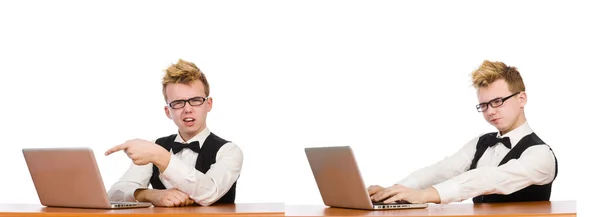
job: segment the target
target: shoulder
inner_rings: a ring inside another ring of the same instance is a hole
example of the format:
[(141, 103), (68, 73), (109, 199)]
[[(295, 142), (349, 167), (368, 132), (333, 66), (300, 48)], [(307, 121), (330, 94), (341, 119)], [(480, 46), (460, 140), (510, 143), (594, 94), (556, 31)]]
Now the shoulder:
[(477, 137), (479, 141), (480, 140), (489, 138), (493, 138), (497, 136), (499, 134), (496, 132), (488, 132), (490, 133), (485, 133), (481, 134)]
[(174, 140), (176, 138), (177, 134), (172, 134), (167, 136), (161, 137), (155, 140), (155, 143), (163, 142), (171, 140)]
[(538, 145), (531, 146), (524, 150), (519, 159), (514, 159), (518, 162), (525, 168), (528, 168), (532, 171), (539, 173), (549, 174), (551, 177), (555, 177), (557, 173), (557, 159), (553, 152), (548, 145), (542, 144)]
[(235, 142), (228, 140), (225, 139), (211, 132), (208, 138), (210, 138), (215, 141), (219, 143), (223, 144), (219, 149), (218, 154), (222, 154), (224, 153), (238, 155), (242, 155), (242, 152), (240, 148)]
[(548, 168), (546, 169), (554, 169), (555, 164), (556, 162), (556, 158), (555, 154), (549, 145), (544, 142), (534, 133), (527, 136), (533, 141), (529, 141), (533, 144), (527, 147), (523, 151), (519, 160), (531, 162), (529, 163), (533, 164), (537, 164), (539, 166), (543, 166)]
[(554, 153), (550, 146), (544, 143), (540, 143), (535, 145), (530, 146), (523, 151), (522, 156), (525, 155), (545, 156), (548, 158), (554, 158)]
[(161, 146), (166, 149), (169, 150), (170, 150), (171, 143), (174, 141), (177, 135), (178, 134), (172, 134), (172, 135), (161, 137), (155, 140), (154, 143)]
[(230, 141), (226, 143), (219, 149), (219, 150), (217, 154), (219, 156), (229, 156), (237, 158), (243, 158), (243, 153), (241, 149), (236, 143)]
[(535, 132), (530, 133), (532, 134), (526, 135), (530, 138), (528, 139), (531, 139), (533, 144), (538, 145), (545, 145), (549, 147), (549, 145), (544, 142)]
[(224, 144), (221, 148), (222, 150), (238, 152), (241, 153), (242, 151), (240, 147), (235, 143), (231, 141), (228, 141), (228, 142)]
[(483, 144), (487, 143), (486, 142), (486, 140), (494, 139), (499, 134), (496, 132), (488, 132), (490, 133), (485, 133), (480, 135), (475, 139), (474, 140), (476, 144), (482, 143)]
[(219, 136), (214, 133), (211, 132), (207, 138), (208, 139), (213, 140), (211, 141), (215, 141), (221, 144), (225, 144), (229, 142), (231, 142)]
[(489, 132), (491, 133), (486, 133), (480, 134), (470, 139), (464, 146), (465, 147), (475, 148), (477, 144), (481, 142), (482, 141), (486, 141), (484, 140), (496, 137), (497, 133), (495, 132)]

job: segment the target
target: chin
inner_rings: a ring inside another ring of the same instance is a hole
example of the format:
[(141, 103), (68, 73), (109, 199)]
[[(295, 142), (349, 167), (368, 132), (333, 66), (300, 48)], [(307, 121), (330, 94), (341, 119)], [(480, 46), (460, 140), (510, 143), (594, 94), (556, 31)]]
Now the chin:
[(506, 134), (509, 129), (509, 127), (507, 126), (500, 126), (502, 127), (497, 127), (497, 129), (501, 132), (505, 132)]
[(186, 127), (184, 128), (184, 132), (188, 133), (189, 134), (195, 133), (199, 131), (199, 127), (194, 126), (192, 127)]
[(199, 128), (195, 126), (189, 127), (184, 125), (182, 126), (178, 126), (178, 131), (180, 131), (180, 132), (188, 134), (194, 132)]
[(502, 125), (504, 124), (493, 124), (493, 121), (491, 124), (499, 131), (501, 131), (499, 132), (506, 131), (504, 130), (508, 128), (505, 126)]

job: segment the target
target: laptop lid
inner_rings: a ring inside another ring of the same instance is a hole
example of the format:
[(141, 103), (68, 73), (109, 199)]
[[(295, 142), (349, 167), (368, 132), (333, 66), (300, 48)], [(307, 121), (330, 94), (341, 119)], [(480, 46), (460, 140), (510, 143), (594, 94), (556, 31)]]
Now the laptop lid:
[(361, 209), (391, 209), (414, 208), (422, 208), (427, 207), (427, 204), (413, 204), (379, 205), (374, 206), (371, 200), (364, 183), (351, 147), (347, 146), (339, 146), (335, 147), (309, 147), (304, 149), (313, 174), (325, 206)]
[(102, 208), (116, 208), (110, 204), (100, 172), (97, 165), (95, 157), (92, 150), (88, 148), (32, 148), (22, 150), (24, 157), (41, 204), (45, 206), (54, 207)]

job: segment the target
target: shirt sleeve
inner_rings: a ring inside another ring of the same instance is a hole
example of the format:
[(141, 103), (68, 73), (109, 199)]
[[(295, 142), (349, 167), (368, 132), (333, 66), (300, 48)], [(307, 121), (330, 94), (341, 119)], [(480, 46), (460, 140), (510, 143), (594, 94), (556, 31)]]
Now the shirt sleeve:
[(108, 192), (108, 196), (110, 201), (124, 202), (136, 202), (134, 195), (135, 190), (142, 188), (147, 188), (152, 174), (152, 164), (148, 164), (141, 166), (136, 165), (132, 163), (128, 170), (125, 173), (115, 184), (113, 184)]
[(458, 151), (452, 155), (436, 163), (413, 172), (408, 176), (402, 180), (396, 183), (411, 188), (420, 189), (424, 189), (452, 178), (468, 170), (474, 157), (477, 142), (479, 138), (478, 136), (467, 143)]
[(243, 160), (243, 155), (241, 149), (233, 143), (229, 142), (220, 148), (216, 155), (216, 161), (205, 174), (195, 169), (194, 165), (189, 165), (179, 159), (172, 157), (166, 169), (160, 175), (161, 178), (168, 182), (176, 188), (186, 193), (197, 203), (204, 206), (210, 205), (222, 197), (232, 186), (237, 180), (241, 171)]
[(433, 186), (438, 192), (442, 203), (456, 202), (481, 195), (492, 194), (501, 194), (505, 195), (510, 194), (531, 185), (542, 185), (550, 183), (554, 179), (555, 169), (555, 161), (554, 154), (547, 145), (538, 145), (530, 147), (523, 152), (519, 159), (513, 159), (498, 167), (482, 167), (468, 171), (446, 181)]

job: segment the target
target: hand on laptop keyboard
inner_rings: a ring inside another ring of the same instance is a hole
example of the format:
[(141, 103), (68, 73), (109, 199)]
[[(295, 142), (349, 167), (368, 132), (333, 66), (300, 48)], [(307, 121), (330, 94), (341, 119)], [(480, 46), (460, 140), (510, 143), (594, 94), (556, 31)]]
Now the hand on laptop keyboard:
[[(379, 192), (383, 190), (385, 190), (386, 189), (378, 185), (372, 185), (367, 188), (367, 190), (371, 198), (374, 205), (381, 205), (387, 204), (383, 202), (383, 200), (379, 201), (375, 201), (372, 196)], [(404, 200), (397, 200), (397, 201), (389, 203), (386, 203), (389, 204), (410, 204), (410, 203)]]
[(387, 203), (391, 203), (393, 201), (402, 200), (410, 202), (412, 204), (436, 203), (440, 203), (440, 196), (435, 188), (431, 187), (424, 189), (419, 189), (411, 188), (398, 184), (392, 186), (379, 191), (371, 196), (373, 201), (382, 201)]
[(381, 201), (382, 202), (374, 202), (373, 200), (373, 205), (377, 205), (392, 204), (411, 204), (407, 201), (401, 200), (397, 200), (399, 201), (396, 201), (392, 203), (385, 203)]

